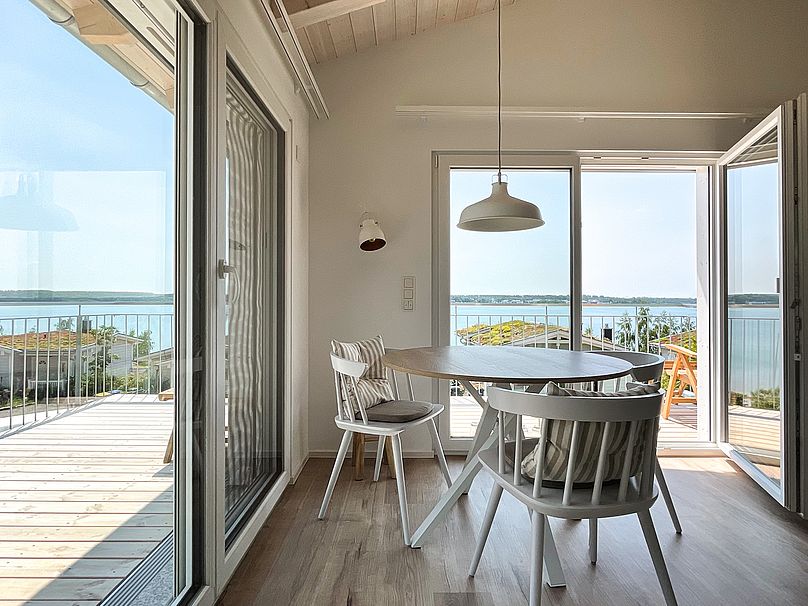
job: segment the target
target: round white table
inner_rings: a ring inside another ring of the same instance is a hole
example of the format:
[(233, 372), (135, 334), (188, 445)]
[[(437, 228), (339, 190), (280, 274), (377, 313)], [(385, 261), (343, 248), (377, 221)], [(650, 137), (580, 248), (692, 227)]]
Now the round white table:
[[(476, 456), (481, 449), (490, 447), (496, 439), (497, 414), (471, 384), (472, 381), (506, 385), (528, 385), (530, 391), (539, 391), (550, 381), (569, 383), (599, 381), (625, 376), (632, 370), (632, 365), (624, 360), (591, 354), (585, 352), (523, 347), (444, 346), (406, 349), (391, 351), (384, 355), (383, 362), (388, 367), (401, 372), (438, 379), (455, 380), (462, 384), (481, 406), (483, 411), (462, 472), (412, 536), (412, 548), (421, 547), (426, 537), (445, 517), (462, 494), (467, 492), (482, 466)], [(545, 566), (548, 585), (556, 587), (565, 585), (564, 577), (549, 525), (545, 530)]]

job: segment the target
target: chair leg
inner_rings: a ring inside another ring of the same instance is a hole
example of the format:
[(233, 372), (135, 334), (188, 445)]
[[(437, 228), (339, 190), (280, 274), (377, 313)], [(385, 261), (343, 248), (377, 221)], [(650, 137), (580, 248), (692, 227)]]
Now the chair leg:
[(492, 523), (494, 518), (504, 489), (496, 482), (492, 489), (478, 538), (477, 544), (469, 570), (468, 576), (472, 577), (475, 576), (486, 543), (491, 529)]
[(379, 435), (378, 438), (377, 450), (373, 480), (375, 482), (379, 481), (383, 457), (384, 457), (384, 451), (386, 439), (386, 436), (382, 435)]
[(532, 518), (532, 543), (531, 564), (530, 587), (530, 606), (540, 606), (542, 593), (543, 581), (543, 565), (544, 549), (545, 527), (545, 515), (534, 511)]
[(598, 518), (589, 518), (589, 557), (592, 564), (597, 564), (598, 544)]
[(405, 545), (409, 546), (411, 541), (409, 525), (409, 521), (406, 494), (406, 489), (400, 435), (396, 434), (390, 437), (392, 444), (394, 462), (401, 515), (402, 531)]
[(655, 529), (649, 509), (637, 513), (643, 533), (663, 594), (666, 606), (677, 606), (677, 602)]
[(343, 436), (337, 455), (333, 469), (327, 486), (325, 495), (318, 515), (318, 520), (324, 518), (336, 483), (348, 449), (351, 443), (352, 436), (352, 432), (346, 430)]
[(661, 467), (658, 458), (655, 465), (655, 476), (659, 485), (660, 489), (674, 527), (677, 534), (682, 534), (682, 528), (670, 493)]
[(359, 481), (364, 480), (364, 465), (365, 443), (364, 434), (360, 433), (355, 433), (354, 435), (352, 459), (353, 459), (354, 473), (354, 480)]
[(394, 460), (392, 446), (392, 440), (385, 440), (385, 454), (387, 462), (388, 468), (389, 477), (392, 479), (396, 479)]
[(444, 476), (448, 487), (451, 487), (452, 483), (451, 475), (450, 475), (447, 462), (443, 451), (438, 432), (434, 419), (429, 421), (428, 425), (432, 437), (433, 447), (437, 456), (439, 465)]

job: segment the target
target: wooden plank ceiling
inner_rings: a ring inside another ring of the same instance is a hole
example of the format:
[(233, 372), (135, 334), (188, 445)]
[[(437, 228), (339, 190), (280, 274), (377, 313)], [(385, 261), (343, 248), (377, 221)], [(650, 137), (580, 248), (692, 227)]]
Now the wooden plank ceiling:
[[(319, 63), (354, 53), (372, 46), (377, 46), (387, 41), (405, 38), (436, 27), (492, 11), (496, 8), (497, 0), (283, 0), (307, 58), (312, 63)], [(502, 6), (513, 4), (515, 0), (502, 0)]]

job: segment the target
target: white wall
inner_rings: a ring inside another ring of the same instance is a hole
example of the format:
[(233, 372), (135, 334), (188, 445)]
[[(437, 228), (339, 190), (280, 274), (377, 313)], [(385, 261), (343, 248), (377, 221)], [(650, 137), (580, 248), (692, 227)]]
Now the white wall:
[(287, 177), (291, 178), (287, 208), (287, 302), (289, 373), (286, 379), (290, 387), (291, 431), (291, 458), (290, 471), (294, 480), (308, 456), (308, 343), (309, 226), (308, 182), (309, 134), (309, 109), (304, 97), (295, 92), (295, 80), (287, 64), (281, 47), (257, 0), (245, 0), (234, 2), (220, 0), (219, 6), (241, 43), (230, 46), (229, 50), (247, 74), (253, 86), (284, 127), (288, 128), (286, 139), (291, 165)]
[[(430, 155), (433, 150), (489, 150), (495, 147), (495, 121), (434, 119), (427, 122), (395, 117), (395, 105), (493, 105), (496, 101), (495, 15), (491, 13), (318, 66), (315, 73), (333, 118), (311, 124), (309, 310), (310, 314), (309, 443), (313, 454), (335, 451), (340, 438), (333, 424), (334, 398), (327, 353), (330, 338), (353, 339), (382, 333), (391, 347), (427, 345), (431, 343), (431, 182)], [(608, 0), (522, 0), (503, 9), (504, 47), (504, 103), (511, 106), (560, 107), (656, 111), (734, 111), (770, 108), (808, 88), (808, 2), (735, 0), (688, 1)], [(504, 128), (505, 147), (514, 150), (547, 149), (655, 149), (724, 150), (752, 126), (738, 121), (616, 121), (508, 120)], [(359, 217), (365, 209), (377, 214), (390, 244), (377, 253), (362, 253), (355, 242)], [(400, 310), (400, 278), (412, 274), (419, 280), (415, 312)], [(427, 432), (404, 440), (409, 453), (429, 450)], [(415, 387), (422, 398), (429, 396), (427, 383)]]

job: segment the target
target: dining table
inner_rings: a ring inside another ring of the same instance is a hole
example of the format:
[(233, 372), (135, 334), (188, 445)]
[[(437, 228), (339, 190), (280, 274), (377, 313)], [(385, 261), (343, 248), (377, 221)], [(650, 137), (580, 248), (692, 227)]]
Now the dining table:
[[(532, 392), (540, 392), (548, 382), (577, 383), (602, 381), (628, 375), (633, 368), (631, 364), (621, 359), (584, 352), (558, 349), (508, 346), (437, 346), (393, 350), (386, 352), (382, 360), (387, 367), (400, 372), (440, 380), (454, 380), (461, 384), (482, 408), (482, 413), (461, 472), (438, 501), (412, 536), (411, 547), (420, 548), (433, 530), (440, 525), (462, 495), (466, 494), (482, 467), (477, 455), (481, 450), (492, 447), (497, 438), (498, 412), (490, 407), (485, 398), (471, 383), (485, 383), (509, 388), (521, 386)], [(544, 551), (545, 579), (549, 586), (560, 587), (566, 584), (549, 523), (546, 521)], [(505, 431), (510, 431), (515, 421), (515, 417), (507, 416)]]

